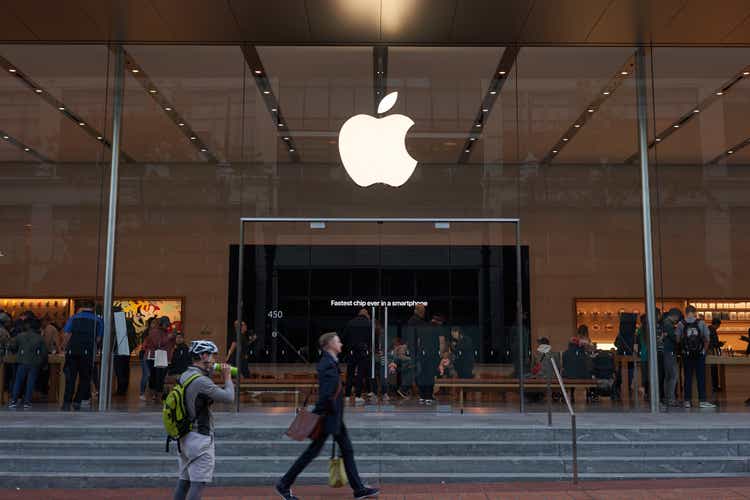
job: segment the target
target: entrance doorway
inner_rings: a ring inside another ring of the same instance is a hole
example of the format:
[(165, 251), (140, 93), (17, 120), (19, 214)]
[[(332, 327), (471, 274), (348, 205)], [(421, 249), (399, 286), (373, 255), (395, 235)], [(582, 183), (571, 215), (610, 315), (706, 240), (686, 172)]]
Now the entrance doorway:
[[(315, 364), (321, 355), (316, 341), (323, 332), (336, 331), (343, 339), (342, 370), (346, 372), (346, 393), (355, 408), (406, 410), (430, 408), (446, 412), (458, 408), (458, 391), (440, 387), (439, 381), (506, 378), (522, 379), (529, 368), (529, 321), (528, 248), (520, 245), (518, 219), (354, 219), (244, 218), (241, 224), (240, 244), (230, 247), (230, 274), (227, 346), (238, 338), (234, 324), (246, 323), (239, 342), (243, 347), (240, 362), (246, 366), (237, 409), (287, 406), (303, 397), (315, 383)], [(511, 408), (500, 404), (496, 392), (474, 391), (472, 404), (481, 407)]]

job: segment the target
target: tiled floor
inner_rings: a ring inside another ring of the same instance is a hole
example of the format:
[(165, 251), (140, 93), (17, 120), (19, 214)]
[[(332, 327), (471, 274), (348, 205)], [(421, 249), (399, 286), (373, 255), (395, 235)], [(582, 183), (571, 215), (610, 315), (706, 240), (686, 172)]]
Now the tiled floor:
[[(586, 482), (576, 485), (566, 482), (507, 483), (485, 484), (458, 484), (384, 485), (380, 500), (526, 500), (530, 499), (559, 500), (584, 499), (588, 500), (611, 499), (633, 500), (650, 499), (678, 500), (727, 499), (750, 499), (750, 478), (708, 478), (704, 479), (649, 480), (635, 481), (604, 481)], [(91, 498), (107, 500), (137, 499), (142, 500), (159, 500), (171, 498), (171, 491), (167, 489), (119, 489), (65, 490), (45, 489), (41, 490), (0, 490), (0, 500), (31, 499), (57, 500)], [(277, 499), (270, 487), (249, 487), (245, 488), (208, 488), (204, 496), (204, 500), (266, 500)], [(303, 486), (293, 491), (304, 500), (319, 500), (351, 498), (351, 491), (347, 489), (334, 490), (323, 486)]]

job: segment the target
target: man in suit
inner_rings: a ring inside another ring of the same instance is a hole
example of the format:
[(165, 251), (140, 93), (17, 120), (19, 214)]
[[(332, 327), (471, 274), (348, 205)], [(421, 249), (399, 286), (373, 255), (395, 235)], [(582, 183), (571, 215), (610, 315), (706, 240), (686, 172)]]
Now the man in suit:
[(291, 486), (299, 475), (319, 454), (329, 435), (337, 442), (344, 460), (345, 469), (349, 483), (353, 490), (355, 499), (373, 498), (378, 496), (380, 490), (365, 486), (359, 476), (354, 458), (354, 451), (343, 418), (344, 407), (338, 358), (342, 350), (342, 342), (334, 331), (322, 335), (319, 340), (319, 345), (323, 353), (317, 366), (319, 390), (319, 396), (313, 412), (323, 416), (322, 429), (321, 435), (313, 441), (282, 478), (275, 485), (276, 492), (286, 500), (298, 500), (291, 492)]

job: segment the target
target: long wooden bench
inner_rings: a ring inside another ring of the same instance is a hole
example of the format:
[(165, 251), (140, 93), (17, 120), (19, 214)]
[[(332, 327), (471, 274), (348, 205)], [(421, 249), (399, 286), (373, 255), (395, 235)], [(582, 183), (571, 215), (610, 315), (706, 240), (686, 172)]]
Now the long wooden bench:
[[(519, 379), (436, 379), (435, 384), (435, 389), (446, 388), (457, 388), (459, 391), (459, 400), (460, 412), (464, 414), (464, 393), (466, 389), (481, 391), (485, 389), (516, 389), (520, 390), (520, 383)], [(597, 386), (596, 380), (591, 379), (565, 379), (564, 382), (566, 389), (571, 390), (577, 388), (589, 389)], [(524, 389), (546, 389), (547, 385), (547, 381), (543, 379), (526, 379), (524, 382)]]

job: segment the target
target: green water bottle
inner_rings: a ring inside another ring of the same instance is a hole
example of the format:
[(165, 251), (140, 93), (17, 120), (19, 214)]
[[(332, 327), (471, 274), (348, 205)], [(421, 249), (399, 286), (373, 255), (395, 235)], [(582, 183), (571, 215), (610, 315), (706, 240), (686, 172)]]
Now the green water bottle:
[[(214, 371), (218, 373), (220, 373), (222, 364), (220, 363), (215, 363), (214, 366)], [(238, 373), (238, 371), (236, 367), (231, 367), (231, 376), (233, 377), (237, 377)]]

